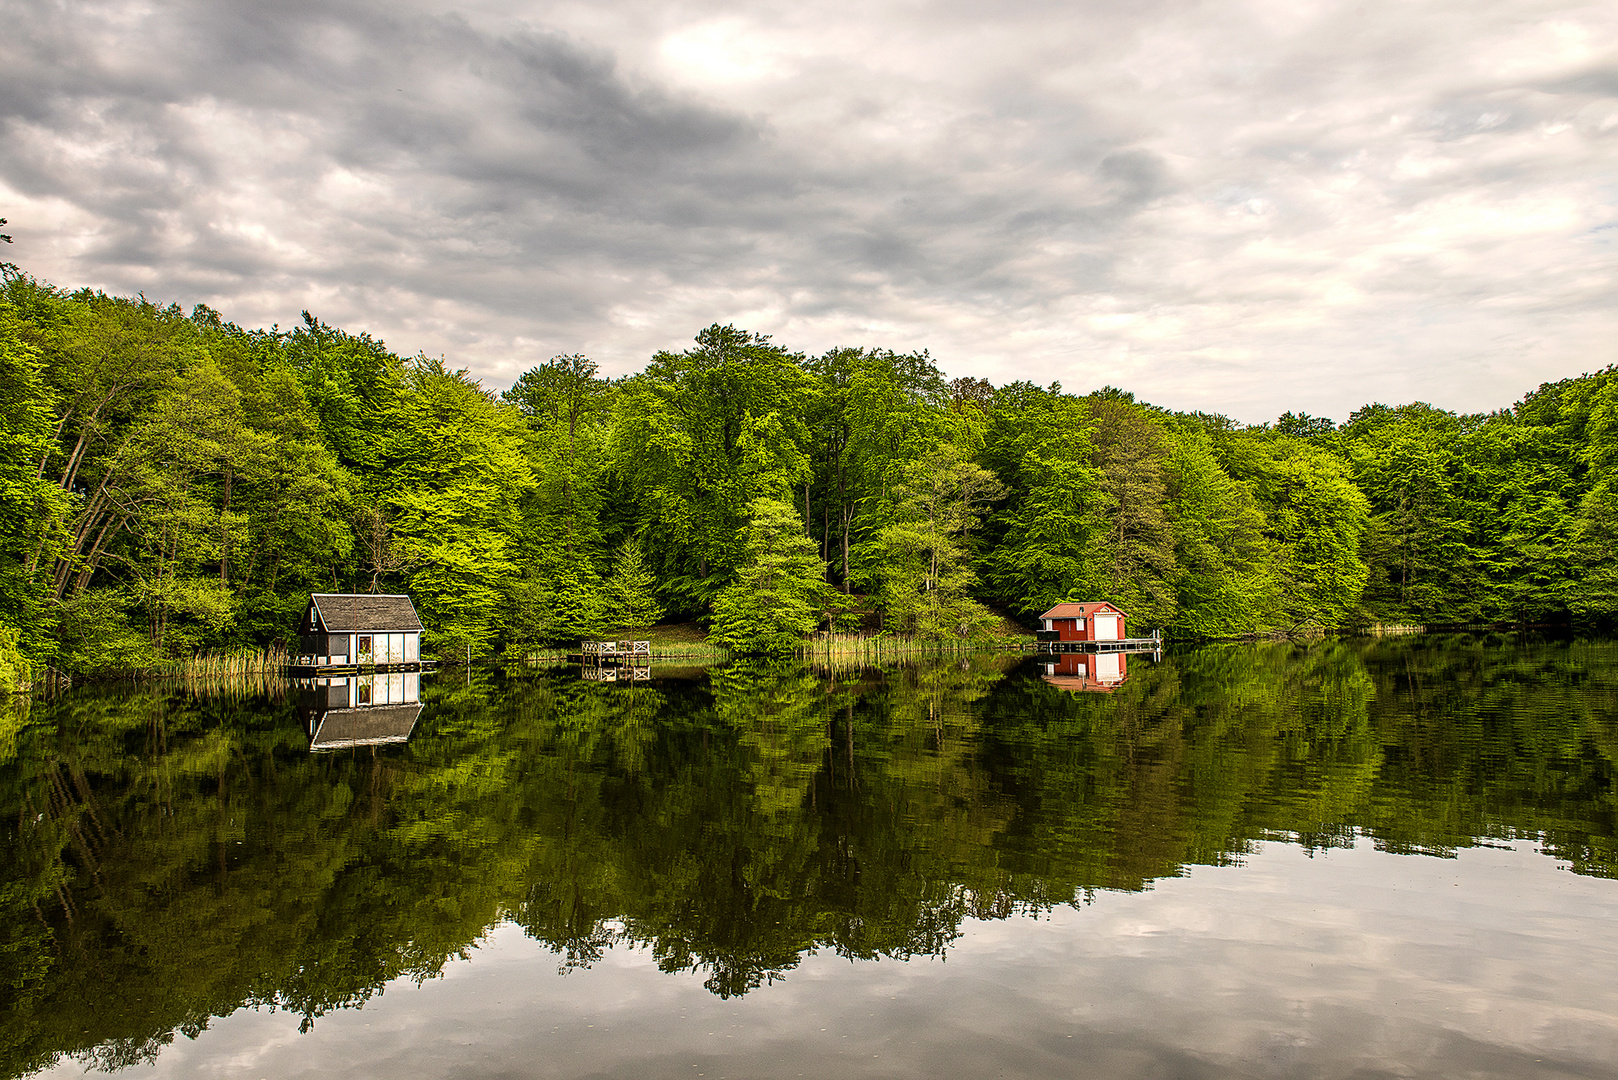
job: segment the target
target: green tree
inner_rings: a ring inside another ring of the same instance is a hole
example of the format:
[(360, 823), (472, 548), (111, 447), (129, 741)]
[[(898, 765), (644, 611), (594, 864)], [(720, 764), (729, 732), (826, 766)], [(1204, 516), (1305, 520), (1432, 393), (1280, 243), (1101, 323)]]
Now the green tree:
[(412, 568), (408, 584), (423, 614), (426, 640), (452, 655), (469, 646), (477, 653), (490, 650), (507, 621), (520, 571), (517, 564), (522, 502), (535, 482), (524, 452), (522, 421), (517, 411), (498, 403), (463, 371), (448, 371), (440, 361), (418, 359), (406, 371), (406, 391), (390, 410), (390, 434), (382, 449), (386, 502), (397, 511), (392, 527), (399, 551)]
[(651, 627), (665, 614), (655, 597), (655, 580), (647, 567), (638, 544), (626, 539), (616, 552), (611, 576), (607, 580), (604, 589), (612, 618), (621, 624), (632, 627)]
[(1220, 466), (1207, 433), (1196, 425), (1178, 425), (1165, 432), (1171, 447), (1165, 466), (1165, 492), (1174, 535), (1176, 615), (1169, 631), (1200, 637), (1232, 636), (1273, 629), (1277, 624), (1277, 596), (1273, 584), (1271, 547), (1264, 534), (1266, 519), (1249, 484), (1232, 479)]
[(887, 628), (923, 637), (964, 637), (986, 628), (993, 621), (988, 611), (971, 596), (978, 582), (971, 558), (971, 535), (978, 525), (984, 508), (1006, 492), (992, 473), (969, 459), (959, 447), (946, 442), (915, 464), (892, 491), (896, 501), (891, 520), (873, 544), (879, 564), (879, 594)]
[(50, 654), (49, 631), (53, 618), (47, 603), (48, 595), (33, 570), (42, 557), (48, 559), (60, 550), (66, 538), (64, 525), (69, 506), (69, 494), (42, 476), (37, 464), (50, 452), (57, 399), (45, 379), (44, 364), (37, 348), (23, 339), (25, 325), (15, 309), (0, 292), (0, 632), (17, 636), (10, 646), (42, 660)]
[(1083, 402), (1052, 387), (1046, 390), (1027, 383), (1013, 383), (999, 389), (991, 404), (987, 439), (982, 459), (1009, 488), (1006, 499), (986, 523), (983, 564), (984, 581), (1008, 606), (1025, 614), (1038, 614), (1070, 595), (1098, 594), (1107, 528), (1101, 471), (1094, 465), (1093, 424)]
[(793, 502), (793, 493), (809, 478), (808, 435), (804, 420), (814, 389), (800, 356), (774, 344), (767, 337), (716, 324), (696, 335), (697, 346), (680, 353), (657, 353), (643, 372), (624, 383), (614, 403), (612, 436), (615, 467), (632, 510), (624, 531), (645, 537), (647, 552), (668, 597), (689, 611), (702, 610), (730, 581), (741, 562), (751, 499), (764, 495)]
[(710, 637), (742, 653), (782, 653), (794, 649), (819, 624), (824, 589), (824, 563), (819, 557), (813, 540), (804, 535), (803, 524), (790, 504), (774, 498), (760, 497), (748, 504), (749, 519), (744, 536), (742, 563), (734, 578), (715, 601)]
[(1086, 591), (1121, 606), (1142, 627), (1171, 625), (1176, 615), (1175, 581), (1178, 575), (1175, 559), (1175, 532), (1169, 513), (1165, 469), (1171, 450), (1160, 424), (1128, 395), (1105, 390), (1088, 399), (1094, 428), (1092, 461), (1100, 477), (1101, 513), (1106, 523), (1097, 575)]
[(1271, 572), (1278, 626), (1283, 629), (1331, 628), (1341, 625), (1351, 616), (1364, 590), (1369, 569), (1359, 553), (1370, 522), (1369, 503), (1353, 482), (1345, 462), (1326, 449), (1289, 436), (1242, 437), (1223, 442), (1226, 470), (1236, 479), (1249, 485), (1265, 515), (1264, 532), (1272, 553)]

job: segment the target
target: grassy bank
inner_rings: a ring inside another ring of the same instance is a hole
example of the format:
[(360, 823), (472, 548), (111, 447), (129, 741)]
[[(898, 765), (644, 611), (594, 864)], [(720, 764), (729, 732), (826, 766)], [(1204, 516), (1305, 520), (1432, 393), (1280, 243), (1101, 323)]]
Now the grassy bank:
[[(691, 663), (718, 663), (729, 659), (731, 654), (725, 647), (708, 641), (705, 630), (697, 623), (677, 623), (649, 627), (621, 627), (606, 632), (589, 640), (649, 641), (653, 662), (680, 661)], [(565, 664), (579, 655), (579, 645), (549, 647), (530, 650), (521, 657), (524, 662), (541, 665)]]

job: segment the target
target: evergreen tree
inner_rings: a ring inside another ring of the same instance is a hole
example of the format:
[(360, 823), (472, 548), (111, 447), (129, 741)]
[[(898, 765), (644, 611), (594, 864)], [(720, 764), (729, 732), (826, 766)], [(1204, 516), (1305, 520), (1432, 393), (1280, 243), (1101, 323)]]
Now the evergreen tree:
[(663, 617), (664, 610), (655, 598), (655, 579), (647, 567), (638, 544), (627, 539), (619, 548), (614, 561), (613, 572), (607, 581), (604, 589), (612, 619), (623, 625), (636, 628), (650, 627)]
[(732, 582), (721, 592), (715, 604), (710, 637), (742, 653), (787, 653), (818, 626), (826, 586), (823, 579), (825, 566), (791, 504), (763, 496), (748, 504), (749, 521), (744, 532), (741, 563)]
[(982, 507), (1004, 495), (1005, 489), (992, 473), (968, 459), (958, 447), (945, 443), (912, 467), (895, 493), (897, 500), (891, 523), (882, 530), (874, 546), (879, 556), (880, 595), (887, 628), (927, 638), (965, 636), (987, 627), (993, 616), (970, 595), (979, 582), (971, 560), (970, 535), (979, 523)]

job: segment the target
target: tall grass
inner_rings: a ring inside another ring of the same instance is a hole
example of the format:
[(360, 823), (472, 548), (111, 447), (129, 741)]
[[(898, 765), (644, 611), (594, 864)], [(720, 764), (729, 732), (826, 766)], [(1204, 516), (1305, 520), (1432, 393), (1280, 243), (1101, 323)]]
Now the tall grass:
[(532, 649), (518, 657), (518, 662), (540, 666), (558, 666), (568, 664), (569, 656), (566, 650), (558, 648), (543, 648), (541, 649)]
[(705, 642), (653, 642), (651, 656), (654, 661), (662, 661), (677, 660), (718, 663), (729, 659), (732, 655), (726, 647)]
[(890, 660), (920, 657), (961, 657), (984, 652), (1021, 651), (1034, 645), (1033, 637), (982, 636), (966, 638), (916, 638), (884, 634), (871, 636), (847, 634), (821, 633), (813, 636), (798, 649), (798, 656), (811, 661), (834, 661), (840, 664), (878, 664)]
[(283, 647), (272, 646), (261, 650), (244, 650), (232, 652), (197, 652), (191, 656), (165, 662), (148, 674), (191, 678), (206, 677), (228, 678), (274, 674), (279, 676), (290, 661), (290, 653)]

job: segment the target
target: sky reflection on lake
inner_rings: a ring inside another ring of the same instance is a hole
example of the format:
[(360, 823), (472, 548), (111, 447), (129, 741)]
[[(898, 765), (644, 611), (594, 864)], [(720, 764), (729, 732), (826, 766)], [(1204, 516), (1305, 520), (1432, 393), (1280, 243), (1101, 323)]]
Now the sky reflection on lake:
[[(558, 974), (557, 955), (509, 925), (494, 929), (470, 956), (418, 988), (404, 981), (359, 1009), (330, 1014), (303, 1036), (293, 1015), (245, 1011), (215, 1023), (192, 1043), (181, 1039), (140, 1075), (420, 1077), (1072, 1076), (1618, 1076), (1618, 944), (1611, 933), (1618, 895), (1613, 883), (1569, 874), (1526, 843), (1464, 851), (1455, 859), (1387, 854), (1363, 842), (1309, 858), (1297, 845), (1270, 842), (1241, 867), (1197, 867), (1144, 893), (1102, 893), (1082, 908), (1057, 908), (1047, 917), (972, 923), (943, 959), (858, 963), (824, 953), (808, 959), (785, 980), (729, 1002), (710, 995), (696, 976), (662, 974), (645, 948), (615, 948), (589, 970)], [(76, 1065), (48, 1075), (78, 1075)]]

